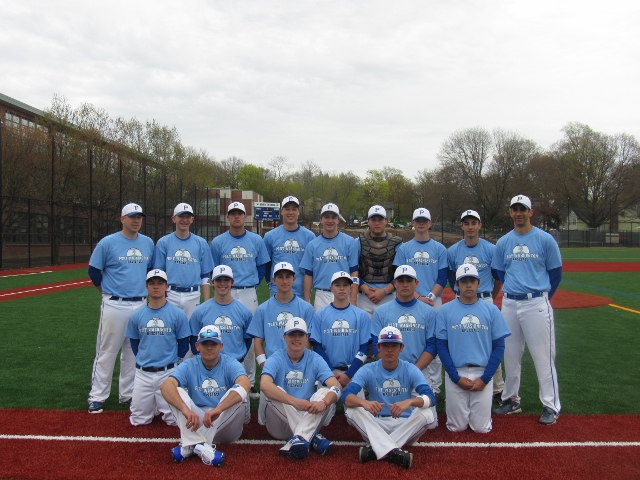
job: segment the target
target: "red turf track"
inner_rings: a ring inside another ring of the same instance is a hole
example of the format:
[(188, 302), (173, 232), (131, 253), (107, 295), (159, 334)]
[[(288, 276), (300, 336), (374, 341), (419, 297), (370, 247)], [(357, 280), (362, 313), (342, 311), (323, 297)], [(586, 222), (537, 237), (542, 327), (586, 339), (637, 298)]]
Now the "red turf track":
[[(391, 475), (411, 479), (506, 478), (564, 479), (640, 478), (640, 446), (579, 446), (573, 447), (548, 445), (541, 448), (458, 447), (451, 445), (435, 447), (412, 447), (415, 467), (407, 472), (383, 461), (362, 465), (357, 462), (357, 446), (337, 446), (324, 458), (313, 453), (303, 462), (296, 462), (277, 456), (278, 445), (225, 445), (219, 447), (227, 456), (223, 467), (210, 472), (196, 457), (178, 465), (172, 464), (169, 454), (172, 443), (139, 443), (14, 439), (0, 439), (3, 454), (0, 458), (0, 474), (1, 478), (66, 479), (102, 478), (109, 479), (174, 478), (201, 474), (221, 475), (230, 480), (253, 478), (277, 478), (316, 479), (325, 475), (338, 479)], [(516, 415), (495, 418), (493, 433), (482, 435), (469, 432), (454, 434), (442, 426), (422, 437), (421, 442), (469, 443), (474, 442), (492, 444), (503, 442), (640, 442), (640, 415), (561, 416), (556, 426), (546, 427), (537, 424), (537, 416)], [(0, 433), (6, 435), (88, 436), (138, 438), (177, 438), (178, 431), (157, 421), (145, 427), (130, 427), (125, 412), (107, 412), (97, 415), (75, 411), (18, 410), (0, 410)], [(337, 415), (332, 424), (322, 431), (327, 437), (335, 440), (361, 442), (359, 435), (347, 425), (343, 415)], [(245, 427), (243, 439), (270, 439), (265, 428), (259, 426), (253, 414), (252, 422)]]

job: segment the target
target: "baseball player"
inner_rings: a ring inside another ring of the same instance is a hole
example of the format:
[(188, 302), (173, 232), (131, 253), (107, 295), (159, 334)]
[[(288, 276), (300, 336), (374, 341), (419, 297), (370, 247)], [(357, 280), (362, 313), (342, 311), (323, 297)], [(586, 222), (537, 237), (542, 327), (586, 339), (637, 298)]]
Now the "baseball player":
[[(396, 297), (393, 301), (381, 306), (374, 312), (371, 322), (371, 336), (374, 347), (374, 354), (378, 353), (377, 343), (378, 339), (378, 334), (385, 326), (391, 326), (403, 332), (403, 348), (400, 358), (415, 365), (422, 371), (428, 383), (433, 381), (429, 374), (428, 367), (436, 356), (436, 340), (435, 336), (436, 314), (435, 310), (427, 304), (419, 301), (414, 295), (420, 283), (415, 269), (408, 265), (401, 265), (396, 269), (394, 283), (396, 290)], [(433, 412), (435, 420), (431, 427), (435, 428), (438, 424), (437, 415), (433, 406)]]
[[(300, 268), (304, 273), (304, 301), (310, 301), (311, 289), (315, 289), (314, 307), (316, 311), (330, 304), (333, 298), (329, 288), (332, 275), (338, 271), (348, 271), (352, 277), (358, 277), (358, 252), (353, 238), (338, 230), (339, 219), (339, 210), (337, 205), (330, 203), (323, 206), (321, 210), (320, 221), (322, 228), (321, 234), (309, 243), (300, 264)], [(355, 307), (357, 304), (357, 285), (353, 284), (350, 301)]]
[[(455, 275), (458, 268), (464, 264), (473, 264), (479, 273), (480, 279), (480, 285), (478, 289), (478, 298), (491, 303), (500, 291), (502, 284), (495, 270), (491, 268), (491, 263), (495, 249), (495, 245), (479, 237), (479, 232), (482, 227), (479, 213), (473, 210), (467, 210), (461, 214), (461, 228), (464, 234), (464, 238), (448, 248), (449, 282), (454, 292), (458, 293)], [(504, 388), (504, 383), (501, 366), (499, 365), (493, 377), (493, 400), (498, 405), (502, 404), (501, 395)]]
[(171, 450), (172, 457), (177, 464), (196, 453), (206, 465), (218, 466), (223, 462), (224, 454), (216, 449), (214, 442), (223, 443), (231, 443), (237, 441), (242, 433), (243, 425), (249, 422), (250, 416), (247, 395), (250, 388), (250, 382), (241, 364), (230, 356), (221, 354), (223, 345), (221, 333), (216, 326), (209, 325), (202, 328), (198, 335), (197, 344), (198, 355), (182, 362), (161, 386), (161, 391), (177, 420), (181, 435), (181, 444)]
[(511, 199), (510, 215), (514, 223), (514, 229), (498, 240), (492, 263), (503, 283), (503, 294), (502, 313), (512, 335), (505, 340), (505, 387), (502, 395), (503, 405), (493, 411), (499, 415), (521, 412), (519, 392), (521, 372), (521, 360), (526, 344), (532, 356), (539, 383), (539, 396), (544, 408), (539, 422), (547, 426), (555, 423), (561, 410), (555, 360), (555, 335), (554, 316), (550, 301), (561, 280), (562, 272), (562, 263), (558, 245), (551, 235), (530, 224), (533, 213), (530, 199), (522, 194)]
[[(234, 285), (232, 289), (232, 296), (248, 308), (252, 314), (256, 311), (258, 304), (256, 288), (265, 276), (270, 259), (262, 237), (245, 229), (246, 211), (245, 206), (240, 202), (232, 202), (228, 207), (229, 230), (213, 239), (211, 243), (211, 251), (215, 265), (227, 265), (233, 268), (234, 276)], [(253, 388), (255, 381), (255, 352), (251, 345), (243, 363)], [(258, 395), (252, 389), (252, 394)]]
[(190, 319), (191, 341), (192, 354), (197, 354), (197, 340), (200, 330), (207, 325), (215, 325), (225, 337), (225, 354), (229, 355), (242, 363), (251, 344), (252, 337), (247, 331), (252, 318), (250, 310), (237, 300), (233, 298), (231, 293), (234, 281), (232, 268), (225, 265), (218, 265), (213, 269), (212, 279), (215, 296), (197, 307)]
[[(394, 265), (401, 265), (405, 264), (413, 267), (417, 273), (420, 282), (415, 294), (417, 299), (431, 306), (437, 311), (442, 305), (442, 293), (447, 283), (448, 277), (448, 260), (446, 247), (430, 237), (430, 230), (433, 224), (429, 210), (421, 207), (416, 209), (413, 213), (414, 238), (398, 247), (394, 261)], [(430, 385), (436, 395), (440, 394), (440, 389), (442, 382), (442, 365), (437, 355), (428, 368)]]
[(323, 357), (343, 388), (350, 382), (353, 376), (366, 360), (370, 345), (370, 320), (365, 311), (350, 304), (349, 299), (353, 280), (347, 272), (341, 271), (333, 275), (330, 288), (334, 298), (331, 304), (316, 312), (311, 323), (310, 332), (310, 341), (315, 352)]
[[(410, 445), (429, 429), (436, 427), (434, 413), (436, 398), (420, 370), (410, 362), (400, 359), (404, 346), (402, 333), (395, 327), (385, 326), (376, 337), (380, 352), (378, 361), (364, 365), (356, 374), (344, 393), (345, 412), (348, 423), (355, 426), (368, 444), (359, 448), (359, 460), (363, 463), (373, 460), (385, 459), (405, 468), (410, 468), (412, 464), (413, 454), (401, 449), (406, 445)], [(368, 400), (357, 394), (364, 388), (369, 392)]]
[(200, 302), (200, 288), (202, 284), (202, 295), (205, 301), (210, 298), (209, 278), (213, 269), (213, 261), (209, 247), (205, 239), (190, 232), (190, 227), (194, 221), (194, 213), (192, 207), (186, 203), (180, 203), (175, 208), (172, 220), (176, 228), (175, 232), (166, 235), (159, 239), (156, 245), (154, 267), (165, 271), (171, 280), (170, 289), (168, 293), (168, 301), (181, 308), (189, 319)]
[(146, 294), (145, 283), (147, 272), (153, 267), (154, 243), (149, 237), (139, 233), (145, 215), (139, 205), (131, 203), (123, 207), (120, 219), (122, 226), (122, 231), (107, 236), (100, 240), (90, 258), (88, 272), (93, 283), (102, 294), (101, 316), (97, 336), (95, 357), (92, 372), (91, 388), (88, 399), (89, 405), (88, 412), (96, 414), (103, 412), (104, 404), (110, 393), (112, 376), (117, 355), (120, 350), (119, 403), (131, 403), (135, 373), (135, 358), (130, 343), (125, 334), (129, 318), (133, 312), (144, 305)]
[[(283, 440), (288, 439), (287, 443), (280, 449), (280, 454), (290, 458), (305, 459), (311, 447), (320, 455), (325, 455), (333, 444), (318, 432), (322, 426), (328, 425), (335, 412), (335, 403), (341, 396), (340, 384), (320, 355), (305, 348), (308, 343), (308, 332), (306, 323), (303, 319), (295, 317), (287, 322), (284, 332), (286, 348), (279, 350), (267, 359), (261, 374), (261, 389), (265, 396), (265, 415), (264, 424), (272, 437)], [(316, 383), (327, 385), (316, 390)]]
[(151, 423), (157, 412), (161, 413), (165, 422), (170, 425), (176, 425), (175, 419), (168, 405), (160, 393), (160, 386), (173, 371), (178, 362), (188, 352), (190, 331), (187, 317), (181, 309), (167, 301), (168, 282), (166, 272), (154, 268), (147, 275), (146, 285), (148, 304), (135, 311), (129, 319), (126, 335), (130, 340), (131, 346), (136, 359), (136, 368), (131, 407), (130, 423), (135, 426)]
[(445, 387), (447, 394), (446, 404), (447, 428), (452, 431), (463, 431), (470, 427), (474, 432), (487, 433), (491, 430), (492, 382), (494, 373), (500, 365), (504, 351), (504, 340), (510, 333), (498, 308), (491, 303), (479, 300), (478, 291), (481, 284), (480, 274), (473, 264), (463, 264), (456, 270), (455, 283), (459, 294), (457, 299), (442, 306), (437, 315), (437, 350), (446, 371)]
[(368, 229), (356, 239), (359, 256), (359, 276), (360, 280), (358, 300), (358, 306), (366, 311), (370, 317), (378, 306), (393, 300), (393, 275), (396, 268), (393, 264), (397, 248), (402, 242), (401, 238), (385, 232), (388, 221), (385, 209), (379, 205), (374, 205), (368, 211)]
[[(287, 196), (282, 201), (281, 211), (282, 224), (264, 235), (264, 242), (271, 261), (272, 270), (269, 278), (273, 279), (273, 270), (276, 264), (283, 262), (289, 263), (295, 268), (297, 273), (293, 289), (293, 293), (303, 298), (303, 283), (304, 275), (299, 272), (298, 268), (308, 243), (315, 238), (315, 234), (305, 227), (298, 225), (299, 209), (299, 200), (293, 196)], [(273, 282), (269, 282), (271, 297), (277, 293), (277, 287)]]

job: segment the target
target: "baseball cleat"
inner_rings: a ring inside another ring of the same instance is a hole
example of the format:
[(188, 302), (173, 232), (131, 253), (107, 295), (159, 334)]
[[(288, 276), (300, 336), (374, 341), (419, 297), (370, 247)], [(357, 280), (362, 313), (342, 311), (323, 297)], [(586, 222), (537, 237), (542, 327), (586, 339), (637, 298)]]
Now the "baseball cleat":
[(545, 425), (551, 425), (555, 423), (559, 415), (559, 413), (557, 413), (550, 408), (545, 406), (543, 410), (542, 414), (539, 420), (539, 423)]
[(333, 443), (321, 434), (317, 433), (313, 436), (311, 441), (311, 445), (316, 452), (322, 456), (324, 456), (330, 450), (333, 445)]
[(180, 446), (182, 445), (178, 445), (171, 450), (172, 457), (175, 463), (181, 463), (184, 459), (193, 455), (194, 451), (194, 447), (193, 445), (185, 447)]
[(103, 402), (94, 401), (89, 403), (88, 412), (94, 414), (98, 414), (103, 412)]
[(359, 461), (362, 463), (366, 463), (370, 461), (377, 460), (377, 457), (371, 446), (365, 446), (359, 448)]
[(495, 405), (499, 407), (502, 406), (503, 402), (502, 401), (502, 392), (497, 392), (493, 394), (493, 402)]
[(289, 439), (287, 443), (279, 450), (279, 453), (290, 458), (298, 459), (302, 459), (306, 458), (309, 452), (310, 444), (302, 436), (296, 435)]
[(203, 443), (195, 445), (194, 451), (201, 459), (203, 463), (208, 465), (215, 466), (221, 466), (222, 462), (224, 458), (224, 453), (216, 450), (215, 445), (211, 445)]
[(399, 448), (395, 448), (390, 452), (386, 456), (387, 460), (402, 467), (407, 469), (411, 468), (412, 464), (413, 454)]
[(509, 400), (504, 401), (500, 407), (493, 409), (493, 413), (501, 415), (504, 414), (509, 414), (520, 413), (522, 412), (519, 401), (518, 403), (512, 399), (507, 399)]

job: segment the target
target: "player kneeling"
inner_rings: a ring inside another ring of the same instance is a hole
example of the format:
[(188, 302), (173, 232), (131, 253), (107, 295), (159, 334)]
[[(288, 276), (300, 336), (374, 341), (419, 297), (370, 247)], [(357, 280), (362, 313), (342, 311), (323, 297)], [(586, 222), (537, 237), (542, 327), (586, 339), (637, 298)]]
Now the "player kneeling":
[[(433, 393), (420, 369), (414, 365), (399, 358), (404, 346), (401, 331), (394, 327), (388, 326), (382, 329), (378, 336), (379, 360), (365, 365), (359, 369), (344, 392), (345, 413), (348, 423), (356, 427), (368, 445), (359, 449), (359, 460), (364, 463), (373, 460), (385, 459), (405, 468), (411, 468), (414, 455), (401, 448), (411, 444), (419, 439), (436, 420), (430, 408), (436, 401)], [(362, 398), (357, 394), (364, 388), (369, 391), (369, 400)], [(414, 389), (419, 396), (411, 396)]]
[[(321, 455), (326, 455), (333, 443), (317, 432), (323, 427), (329, 424), (335, 412), (335, 403), (341, 396), (340, 384), (322, 357), (316, 353), (305, 348), (308, 343), (308, 334), (306, 322), (298, 317), (294, 317), (285, 324), (284, 337), (286, 348), (278, 350), (266, 360), (261, 376), (260, 388), (264, 396), (265, 405), (259, 407), (265, 411), (263, 423), (272, 437), (283, 440), (288, 439), (287, 443), (280, 449), (280, 454), (295, 459), (305, 459), (311, 447)], [(315, 383), (327, 385), (315, 391)]]
[(209, 325), (202, 328), (198, 335), (196, 346), (199, 355), (184, 361), (161, 386), (161, 392), (177, 419), (181, 435), (181, 444), (172, 449), (172, 455), (175, 462), (179, 463), (194, 453), (198, 454), (206, 465), (220, 466), (225, 454), (216, 450), (214, 442), (223, 443), (232, 443), (240, 438), (244, 424), (249, 422), (250, 416), (247, 394), (251, 387), (249, 380), (241, 364), (229, 355), (222, 355), (223, 344), (220, 331), (217, 326)]
[(447, 373), (445, 383), (447, 398), (446, 402), (447, 428), (452, 431), (463, 431), (470, 427), (474, 432), (487, 433), (492, 429), (491, 412), (493, 396), (492, 378), (502, 359), (505, 344), (504, 339), (510, 332), (500, 311), (494, 304), (478, 299), (477, 292), (480, 283), (478, 271), (474, 265), (464, 263), (456, 270), (456, 285), (459, 291), (459, 298), (442, 306), (437, 315), (436, 328), (437, 350)]

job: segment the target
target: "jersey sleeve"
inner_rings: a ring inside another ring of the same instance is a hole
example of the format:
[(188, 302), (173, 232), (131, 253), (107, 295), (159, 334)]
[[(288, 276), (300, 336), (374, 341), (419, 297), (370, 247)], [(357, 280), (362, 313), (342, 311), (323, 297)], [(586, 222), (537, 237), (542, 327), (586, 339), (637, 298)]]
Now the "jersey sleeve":
[(256, 241), (256, 245), (258, 252), (256, 260), (256, 265), (263, 265), (270, 262), (271, 258), (268, 252), (264, 242), (262, 238), (258, 234)]
[(206, 241), (202, 237), (201, 244), (201, 278), (208, 274), (210, 275), (214, 267), (212, 254), (210, 249)]
[(164, 236), (163, 238), (159, 239), (157, 243), (155, 248), (154, 261), (154, 268), (162, 270), (166, 272), (166, 254), (167, 250), (166, 239)]
[(264, 311), (262, 308), (258, 308), (255, 313), (252, 317), (249, 325), (247, 331), (250, 336), (265, 339), (264, 326)]

